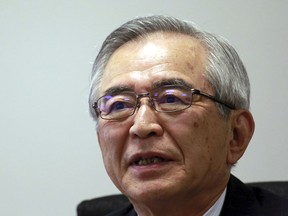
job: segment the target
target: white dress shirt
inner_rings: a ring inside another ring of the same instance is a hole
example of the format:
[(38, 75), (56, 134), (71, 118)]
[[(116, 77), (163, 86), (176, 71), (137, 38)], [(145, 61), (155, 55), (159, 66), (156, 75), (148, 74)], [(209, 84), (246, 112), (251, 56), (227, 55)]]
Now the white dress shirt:
[(228, 188), (225, 188), (225, 189), (221, 195), (211, 208), (202, 216), (219, 216), (224, 203), (225, 198), (226, 194), (226, 189)]

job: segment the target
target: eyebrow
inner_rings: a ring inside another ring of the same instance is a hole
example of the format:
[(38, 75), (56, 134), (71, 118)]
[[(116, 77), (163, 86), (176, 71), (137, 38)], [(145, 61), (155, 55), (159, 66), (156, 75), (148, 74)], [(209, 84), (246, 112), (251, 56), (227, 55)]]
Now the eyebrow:
[(192, 88), (192, 85), (187, 83), (184, 79), (174, 78), (171, 79), (161, 80), (154, 83), (153, 82), (152, 89), (153, 89), (169, 85), (183, 86), (187, 88)]
[(133, 92), (134, 91), (132, 87), (127, 86), (123, 85), (119, 86), (115, 86), (108, 89), (103, 93), (106, 95), (113, 95), (128, 91), (131, 92)]
[[(170, 79), (161, 80), (156, 82), (155, 82), (152, 84), (151, 89), (154, 89), (169, 85), (183, 86), (187, 88), (192, 88), (192, 85), (187, 83), (184, 79), (174, 78)], [(105, 90), (104, 94), (107, 95), (113, 95), (118, 94), (124, 92), (134, 92), (134, 90), (132, 87), (124, 85), (118, 85), (120, 86), (115, 86), (110, 88), (106, 90)]]

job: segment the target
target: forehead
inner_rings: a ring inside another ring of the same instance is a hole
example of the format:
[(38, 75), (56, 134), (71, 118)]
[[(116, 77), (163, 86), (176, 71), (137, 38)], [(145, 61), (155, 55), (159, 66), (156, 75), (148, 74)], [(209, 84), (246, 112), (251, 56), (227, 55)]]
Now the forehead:
[(143, 88), (148, 88), (155, 82), (167, 79), (182, 79), (191, 84), (192, 80), (199, 76), (203, 75), (206, 62), (206, 51), (202, 44), (196, 39), (190, 36), (177, 33), (158, 33), (153, 33), (144, 38), (128, 42), (116, 50), (108, 61), (100, 86), (100, 91), (104, 91), (108, 88), (119, 85), (137, 86), (143, 86)]

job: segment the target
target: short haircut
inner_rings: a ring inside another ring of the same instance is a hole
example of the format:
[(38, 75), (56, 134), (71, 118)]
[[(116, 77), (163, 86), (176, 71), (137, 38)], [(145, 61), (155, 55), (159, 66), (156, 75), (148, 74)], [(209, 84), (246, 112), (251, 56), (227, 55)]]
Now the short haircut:
[[(217, 35), (202, 31), (195, 27), (191, 22), (183, 21), (173, 17), (157, 15), (157, 16), (140, 17), (127, 22), (112, 32), (104, 41), (94, 63), (92, 72), (89, 99), (90, 112), (95, 119), (97, 119), (92, 105), (99, 96), (99, 88), (107, 63), (114, 52), (120, 47), (127, 42), (143, 38), (150, 34), (158, 32), (172, 32), (187, 35), (197, 39), (204, 47), (207, 51), (207, 62), (205, 68), (204, 76), (214, 89), (215, 91), (215, 96), (238, 109), (249, 109), (250, 103), (250, 85), (248, 76), (245, 67), (242, 62), (236, 51), (226, 39)], [(225, 119), (230, 115), (230, 109), (220, 104), (216, 103), (220, 113)]]

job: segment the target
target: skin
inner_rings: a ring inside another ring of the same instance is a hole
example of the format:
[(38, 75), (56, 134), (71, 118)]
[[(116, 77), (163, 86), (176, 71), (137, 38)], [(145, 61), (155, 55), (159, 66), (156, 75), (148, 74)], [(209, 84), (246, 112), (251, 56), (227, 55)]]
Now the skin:
[[(226, 186), (229, 179), (231, 166), (238, 161), (244, 152), (254, 131), (254, 123), (251, 114), (245, 110), (234, 110), (228, 120), (221, 117), (213, 101), (200, 96), (191, 107), (181, 112), (173, 113), (159, 113), (150, 107), (148, 98), (142, 98), (140, 102), (141, 106), (137, 109), (133, 116), (117, 121), (99, 119), (97, 131), (98, 139), (106, 169), (111, 179), (121, 192), (128, 196), (139, 216), (150, 215), (202, 215), (212, 206), (222, 193)], [(131, 88), (137, 93), (149, 92), (155, 82), (164, 81), (170, 79), (182, 79), (192, 87), (214, 95), (213, 89), (204, 76), (204, 70), (207, 56), (205, 48), (195, 39), (189, 36), (175, 33), (152, 33), (145, 39), (129, 42), (117, 49), (110, 59), (101, 82), (100, 91), (101, 96), (109, 88), (120, 86), (125, 86)], [(148, 165), (138, 166), (132, 163), (139, 157), (153, 157), (155, 156), (164, 157), (166, 161)]]

